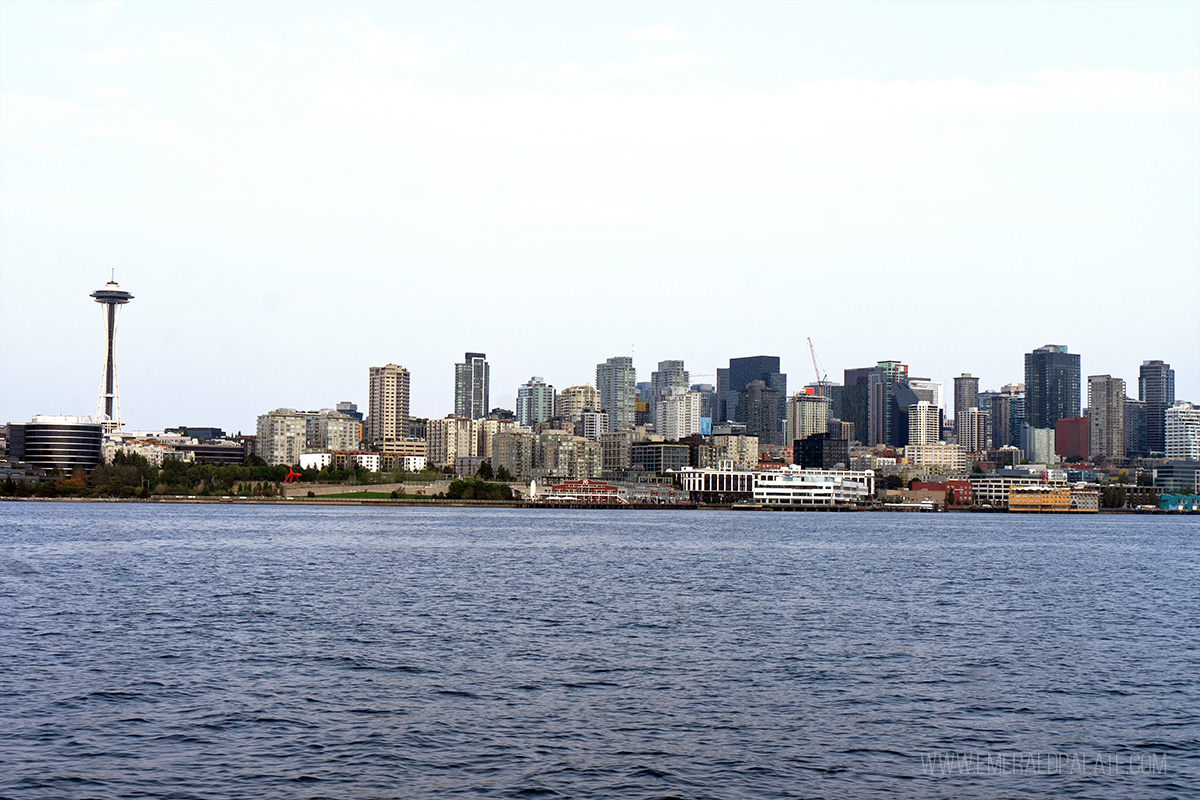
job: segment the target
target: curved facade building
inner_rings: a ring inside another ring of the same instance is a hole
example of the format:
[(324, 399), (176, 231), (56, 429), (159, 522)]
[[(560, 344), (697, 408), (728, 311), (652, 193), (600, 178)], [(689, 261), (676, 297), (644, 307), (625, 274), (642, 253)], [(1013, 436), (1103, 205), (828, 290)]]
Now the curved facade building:
[(101, 424), (86, 416), (49, 416), (37, 415), (28, 423), (12, 423), (8, 425), (7, 438), (9, 458), (36, 467), (49, 470), (57, 467), (68, 474), (77, 466), (89, 471), (101, 463), (102, 432)]

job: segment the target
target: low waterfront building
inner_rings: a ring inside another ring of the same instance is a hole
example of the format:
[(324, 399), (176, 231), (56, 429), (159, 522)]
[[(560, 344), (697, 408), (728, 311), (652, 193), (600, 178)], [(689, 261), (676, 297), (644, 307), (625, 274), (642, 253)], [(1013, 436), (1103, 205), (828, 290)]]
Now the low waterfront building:
[(871, 501), (875, 493), (874, 473), (870, 471), (834, 470), (807, 470), (790, 466), (783, 469), (757, 473), (754, 484), (753, 501), (760, 504), (822, 507), (858, 505)]
[(1037, 512), (1041, 513), (1066, 512), (1071, 511), (1071, 489), (1064, 485), (1050, 485), (1036, 484), (1011, 487), (1009, 493), (1008, 510), (1012, 512)]
[(738, 468), (731, 460), (725, 460), (714, 469), (685, 468), (675, 473), (682, 487), (692, 499), (700, 502), (727, 503), (751, 501), (768, 505), (821, 506), (855, 505), (867, 502), (874, 496), (874, 475), (873, 471), (829, 470), (808, 470), (791, 465), (771, 470), (746, 470)]
[(970, 481), (966, 480), (951, 480), (934, 482), (914, 481), (910, 485), (911, 490), (941, 492), (944, 497), (946, 491), (952, 491), (955, 505), (970, 506), (973, 501), (972, 487)]
[(617, 485), (601, 481), (588, 479), (568, 480), (557, 483), (535, 494), (531, 494), (531, 499), (556, 503), (571, 502), (617, 504), (626, 503)]
[(1098, 513), (1100, 506), (1100, 494), (1096, 486), (1079, 485), (1071, 487), (1070, 506), (1072, 511)]
[(1065, 471), (1047, 468), (1041, 465), (1031, 465), (1021, 469), (1004, 469), (988, 474), (974, 474), (969, 477), (971, 483), (975, 505), (1008, 508), (1010, 493), (1014, 487), (1041, 485), (1054, 485), (1065, 486), (1067, 478)]
[(101, 423), (91, 417), (71, 415), (36, 415), (27, 423), (9, 423), (6, 432), (7, 457), (11, 461), (21, 462), (35, 468), (48, 470), (57, 469), (68, 475), (77, 467), (90, 471), (101, 463), (103, 435)]
[(1187, 460), (1185, 461), (1171, 461), (1154, 469), (1154, 485), (1166, 491), (1176, 493), (1188, 493), (1200, 490), (1200, 460)]

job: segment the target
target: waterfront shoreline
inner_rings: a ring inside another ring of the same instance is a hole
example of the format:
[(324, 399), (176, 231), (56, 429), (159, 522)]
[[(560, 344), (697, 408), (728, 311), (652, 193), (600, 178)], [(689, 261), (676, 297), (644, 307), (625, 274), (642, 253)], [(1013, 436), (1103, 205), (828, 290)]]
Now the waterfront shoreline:
[(1172, 512), (1160, 510), (1104, 509), (1097, 511), (1068, 511), (1056, 512), (1012, 511), (996, 508), (954, 507), (940, 510), (908, 507), (882, 506), (838, 506), (834, 507), (734, 504), (679, 504), (543, 503), (527, 501), (506, 501), (431, 499), (426, 500), (371, 498), (337, 499), (333, 496), (266, 498), (205, 497), (199, 496), (163, 496), (150, 498), (38, 497), (5, 497), (0, 500), (18, 502), (114, 503), (291, 507), (300, 506), (365, 506), (492, 509), (502, 508), (542, 510), (564, 509), (587, 510), (724, 511), (819, 512), (970, 513), (1032, 515), (1196, 515), (1200, 512)]

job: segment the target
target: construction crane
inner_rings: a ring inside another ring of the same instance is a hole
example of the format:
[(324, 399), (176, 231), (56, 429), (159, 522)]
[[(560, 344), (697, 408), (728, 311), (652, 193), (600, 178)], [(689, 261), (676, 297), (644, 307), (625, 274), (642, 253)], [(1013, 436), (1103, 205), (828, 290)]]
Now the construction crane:
[(817, 383), (818, 389), (821, 395), (825, 397), (825, 390), (827, 374), (822, 374), (811, 338), (807, 336), (807, 342), (809, 347)]

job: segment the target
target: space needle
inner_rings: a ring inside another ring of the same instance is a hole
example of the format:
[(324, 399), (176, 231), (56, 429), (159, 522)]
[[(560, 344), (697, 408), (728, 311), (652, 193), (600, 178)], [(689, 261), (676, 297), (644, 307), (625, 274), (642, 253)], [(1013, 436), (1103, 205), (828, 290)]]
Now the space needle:
[(97, 290), (90, 295), (97, 302), (104, 306), (106, 338), (106, 354), (102, 372), (101, 390), (98, 398), (97, 415), (103, 430), (107, 434), (121, 429), (120, 405), (117, 387), (115, 364), (115, 338), (120, 307), (129, 302), (134, 296), (120, 289), (114, 278), (101, 289)]

